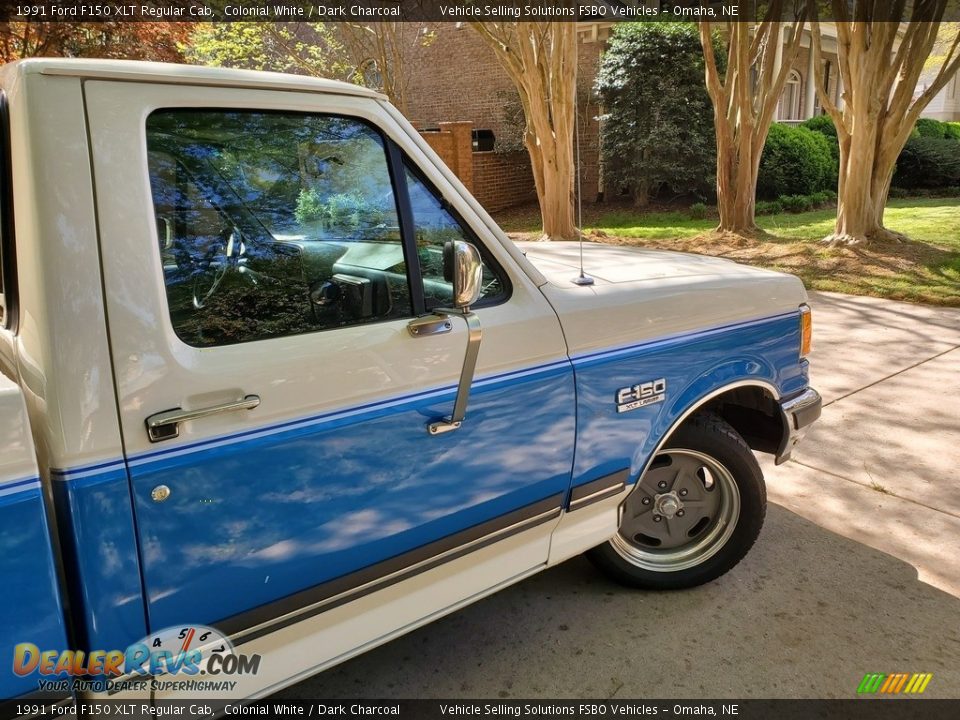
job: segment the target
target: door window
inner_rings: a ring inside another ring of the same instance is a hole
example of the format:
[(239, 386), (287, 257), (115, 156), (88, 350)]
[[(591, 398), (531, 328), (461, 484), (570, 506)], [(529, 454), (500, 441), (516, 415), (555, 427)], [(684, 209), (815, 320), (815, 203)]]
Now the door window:
[(146, 126), (149, 172), (169, 310), (174, 331), (185, 343), (195, 346), (223, 345), (406, 317), (412, 314), (409, 284), (396, 204), (382, 136), (367, 123), (346, 117), (286, 113), (204, 110), (162, 110), (149, 115)]

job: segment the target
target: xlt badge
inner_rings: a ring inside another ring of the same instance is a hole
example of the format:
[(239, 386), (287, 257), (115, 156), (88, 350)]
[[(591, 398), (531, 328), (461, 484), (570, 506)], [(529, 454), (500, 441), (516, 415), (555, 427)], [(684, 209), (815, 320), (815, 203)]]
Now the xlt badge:
[(665, 377), (656, 380), (618, 389), (616, 396), (617, 406), (617, 412), (621, 413), (633, 410), (663, 401), (665, 397), (666, 385)]

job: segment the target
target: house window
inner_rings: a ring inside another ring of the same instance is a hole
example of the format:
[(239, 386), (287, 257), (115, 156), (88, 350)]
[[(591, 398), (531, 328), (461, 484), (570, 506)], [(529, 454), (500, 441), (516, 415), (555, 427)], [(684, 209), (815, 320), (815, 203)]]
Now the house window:
[(802, 99), (800, 74), (795, 70), (791, 70), (779, 103), (777, 114), (779, 120), (801, 120), (801, 103)]

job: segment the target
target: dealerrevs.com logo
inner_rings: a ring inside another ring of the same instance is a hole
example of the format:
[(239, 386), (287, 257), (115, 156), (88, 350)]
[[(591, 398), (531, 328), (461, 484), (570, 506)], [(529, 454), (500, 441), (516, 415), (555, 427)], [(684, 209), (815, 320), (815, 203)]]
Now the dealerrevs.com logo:
[(261, 655), (237, 653), (229, 639), (213, 628), (200, 625), (171, 626), (148, 636), (122, 650), (97, 650), (43, 649), (28, 641), (14, 646), (13, 672), (22, 677), (36, 674), (41, 690), (85, 689), (95, 691), (114, 691), (138, 689), (189, 691), (232, 691), (238, 683), (230, 677), (258, 674)]
[(933, 676), (932, 673), (866, 673), (856, 690), (859, 695), (870, 694), (879, 694), (894, 695), (899, 694), (916, 695), (924, 693)]

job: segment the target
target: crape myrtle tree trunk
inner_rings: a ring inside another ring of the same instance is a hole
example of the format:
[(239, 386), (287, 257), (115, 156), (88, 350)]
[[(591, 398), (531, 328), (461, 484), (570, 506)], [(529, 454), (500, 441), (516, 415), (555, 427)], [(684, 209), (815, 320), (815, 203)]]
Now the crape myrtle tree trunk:
[(792, 34), (778, 63), (778, 47), (783, 37), (783, 4), (781, 0), (772, 0), (767, 6), (763, 21), (757, 23), (744, 21), (724, 23), (719, 29), (727, 49), (727, 65), (725, 73), (720, 72), (714, 50), (713, 34), (716, 24), (706, 21), (699, 22), (700, 38), (704, 53), (707, 90), (713, 104), (717, 152), (717, 201), (720, 220), (717, 230), (745, 234), (756, 232), (755, 205), (757, 177), (762, 152), (774, 113), (787, 80), (792, 63), (798, 53), (806, 9), (792, 26)]
[(472, 26), (493, 50), (518, 92), (525, 119), (524, 144), (530, 157), (542, 219), (544, 240), (570, 240), (578, 236), (574, 215), (573, 188), (575, 172), (574, 153), (577, 65), (576, 23), (570, 22), (474, 22)]
[[(888, 230), (883, 226), (884, 212), (897, 159), (922, 111), (960, 68), (960, 31), (950, 42), (938, 72), (924, 90), (914, 95), (926, 61), (933, 49), (948, 0), (914, 0), (908, 23), (901, 24), (906, 0), (854, 0), (851, 13), (847, 0), (832, 0), (832, 15), (836, 21), (839, 72), (843, 88), (843, 109), (830, 98), (821, 78), (817, 77), (816, 88), (822, 107), (829, 113), (836, 127), (839, 145), (838, 213), (834, 232), (823, 240), (830, 245), (855, 245), (877, 240), (903, 239), (902, 235)], [(819, 22), (812, 22), (814, 55), (820, 57), (821, 43)]]

